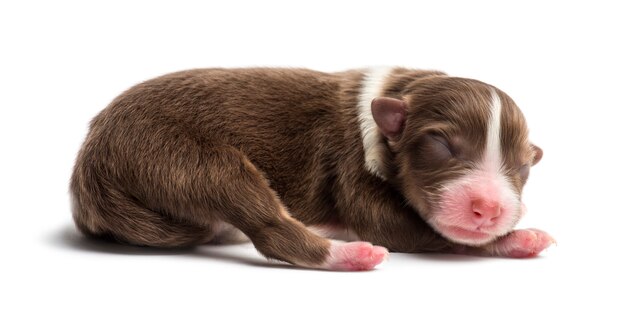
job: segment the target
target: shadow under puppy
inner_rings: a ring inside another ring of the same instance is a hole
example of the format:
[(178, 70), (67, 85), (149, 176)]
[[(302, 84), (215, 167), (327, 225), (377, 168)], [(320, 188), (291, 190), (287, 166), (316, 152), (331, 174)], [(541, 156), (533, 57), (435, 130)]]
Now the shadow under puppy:
[[(78, 155), (71, 181), (73, 216), (78, 228), (88, 236), (105, 236), (134, 245), (173, 247), (249, 238), (262, 255), (304, 267), (337, 270), (370, 270), (388, 256), (387, 250), (403, 252), (451, 252), (518, 257), (534, 256), (551, 244), (554, 239), (540, 230), (513, 230), (525, 209), (520, 197), (531, 166), (540, 161), (543, 151), (529, 142), (525, 118), (511, 99), (497, 88), (475, 80), (446, 76), (443, 72), (388, 68), (325, 73), (301, 69), (250, 68), (246, 69), (200, 69), (174, 73), (141, 83), (120, 95), (91, 122), (90, 131)], [(328, 239), (342, 237), (353, 242)]]

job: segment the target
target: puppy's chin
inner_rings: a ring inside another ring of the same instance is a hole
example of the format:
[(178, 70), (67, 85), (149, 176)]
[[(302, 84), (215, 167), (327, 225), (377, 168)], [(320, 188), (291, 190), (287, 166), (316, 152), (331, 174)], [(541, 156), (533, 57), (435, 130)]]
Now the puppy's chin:
[(452, 225), (436, 224), (432, 224), (433, 228), (438, 232), (444, 237), (452, 242), (470, 246), (479, 246), (487, 244), (493, 241), (499, 237), (499, 235), (480, 230), (472, 229), (468, 229), (458, 226)]

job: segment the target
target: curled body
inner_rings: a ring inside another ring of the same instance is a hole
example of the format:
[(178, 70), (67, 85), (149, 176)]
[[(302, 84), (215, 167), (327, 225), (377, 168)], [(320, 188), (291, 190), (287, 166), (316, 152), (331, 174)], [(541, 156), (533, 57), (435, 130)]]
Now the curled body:
[[(405, 252), (475, 252), (503, 256), (531, 256), (548, 246), (552, 239), (541, 231), (531, 231), (537, 238), (512, 239), (512, 230), (524, 211), (521, 195), (530, 167), (539, 161), (543, 152), (528, 141), (528, 131), (522, 114), (506, 93), (479, 81), (448, 76), (441, 72), (391, 68), (354, 70), (337, 73), (325, 73), (302, 69), (249, 68), (245, 69), (199, 69), (170, 74), (141, 83), (124, 92), (91, 121), (90, 130), (76, 160), (70, 188), (75, 224), (85, 235), (111, 238), (120, 242), (144, 246), (175, 247), (249, 239), (264, 256), (305, 267), (340, 270), (363, 270), (373, 268), (387, 256), (387, 250)], [(327, 239), (330, 233), (348, 233), (349, 242)]]

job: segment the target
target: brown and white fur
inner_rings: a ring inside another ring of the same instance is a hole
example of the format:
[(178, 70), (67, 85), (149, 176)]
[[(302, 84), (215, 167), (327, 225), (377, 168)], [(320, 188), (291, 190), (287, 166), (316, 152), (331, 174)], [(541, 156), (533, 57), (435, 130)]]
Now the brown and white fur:
[[(522, 113), (506, 94), (494, 87), (475, 80), (447, 76), (442, 72), (387, 68), (325, 73), (301, 69), (245, 69), (200, 69), (169, 74), (140, 84), (123, 93), (93, 119), (88, 135), (76, 161), (71, 183), (74, 221), (82, 232), (90, 236), (111, 238), (120, 242), (144, 246), (175, 247), (214, 242), (227, 242), (249, 238), (262, 255), (304, 267), (337, 270), (369, 270), (387, 257), (387, 250), (403, 252), (453, 252), (500, 256), (525, 257), (535, 255), (552, 243), (552, 237), (539, 230), (512, 230), (525, 210), (520, 197), (531, 166), (539, 161), (543, 152), (528, 141), (528, 132)], [(323, 237), (336, 235), (355, 242), (346, 242)]]

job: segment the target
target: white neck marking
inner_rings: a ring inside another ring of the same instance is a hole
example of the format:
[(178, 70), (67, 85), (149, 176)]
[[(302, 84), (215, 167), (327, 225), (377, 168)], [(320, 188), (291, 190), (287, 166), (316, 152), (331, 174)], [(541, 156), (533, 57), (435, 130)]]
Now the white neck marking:
[(388, 67), (370, 68), (366, 73), (363, 79), (361, 91), (359, 96), (358, 109), (361, 134), (365, 157), (365, 166), (368, 171), (384, 179), (385, 178), (382, 172), (382, 166), (384, 147), (381, 141), (382, 137), (373, 118), (371, 110), (371, 101), (375, 98), (381, 96), (383, 92), (383, 88), (387, 77), (393, 68)]

